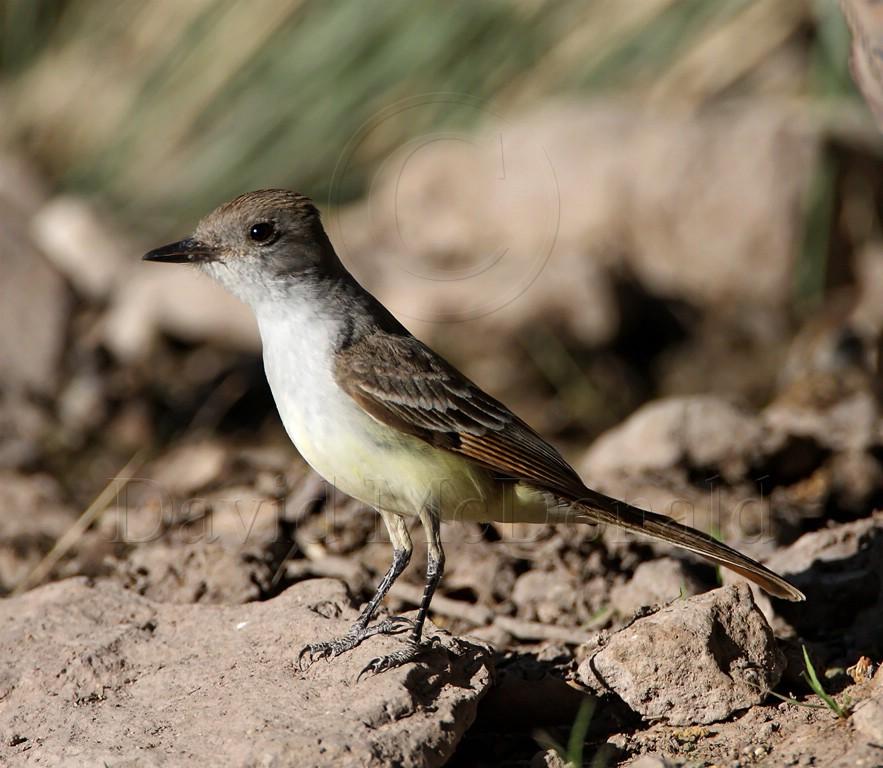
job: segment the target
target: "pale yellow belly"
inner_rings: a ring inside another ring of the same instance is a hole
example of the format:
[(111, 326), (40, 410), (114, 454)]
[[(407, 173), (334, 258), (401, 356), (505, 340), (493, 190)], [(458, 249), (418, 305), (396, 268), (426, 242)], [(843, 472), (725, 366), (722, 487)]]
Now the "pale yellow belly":
[(437, 448), (376, 421), (342, 390), (334, 376), (334, 349), (339, 329), (331, 315), (316, 311), (309, 295), (300, 301), (270, 302), (255, 309), (264, 346), (265, 371), (286, 431), (305, 460), (340, 491), (376, 508), (404, 515), (415, 515), (428, 505), (444, 520), (543, 522), (548, 518), (544, 495), (523, 486), (496, 480), (490, 472), (454, 453)]
[(436, 510), (442, 520), (520, 522), (547, 522), (549, 514), (556, 516), (554, 506), (547, 510), (547, 498), (526, 487), (496, 480), (490, 472), (461, 456), (432, 446), (417, 438), (397, 432), (375, 421), (368, 414), (357, 413), (348, 421), (336, 423), (334, 429), (309, 427), (303, 424), (285, 424), (304, 459), (321, 475), (339, 490), (375, 508), (404, 515), (417, 515), (421, 508), (429, 506)]

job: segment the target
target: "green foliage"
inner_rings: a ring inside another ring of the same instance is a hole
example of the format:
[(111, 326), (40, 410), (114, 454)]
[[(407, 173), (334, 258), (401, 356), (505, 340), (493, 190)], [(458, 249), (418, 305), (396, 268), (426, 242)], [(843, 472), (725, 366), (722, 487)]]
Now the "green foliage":
[(849, 716), (850, 710), (850, 704), (847, 700), (844, 705), (839, 703), (834, 698), (825, 691), (818, 677), (805, 646), (802, 646), (804, 663), (805, 667), (804, 676), (811, 689), (838, 718), (844, 719)]
[[(553, 749), (570, 768), (584, 768), (584, 747), (589, 728), (595, 712), (597, 701), (594, 697), (587, 696), (583, 699), (578, 710), (569, 734), (566, 747), (561, 745), (544, 732), (537, 733), (535, 737), (544, 748)], [(594, 768), (600, 768), (607, 763), (604, 750), (599, 750), (590, 764)]]
[(585, 739), (595, 710), (596, 700), (588, 697), (583, 700), (578, 711), (568, 739), (567, 751), (564, 757), (569, 765), (579, 768), (583, 765), (583, 754)]
[(57, 25), (67, 3), (60, 0), (1, 0), (0, 5), (0, 71), (8, 74), (17, 72), (24, 67), (41, 52), (49, 37), (48, 31)]
[[(13, 103), (0, 130), (29, 149), (52, 178), (77, 191), (102, 195), (133, 222), (143, 222), (145, 213), (166, 218), (165, 226), (188, 223), (221, 200), (247, 189), (271, 185), (295, 186), (325, 204), (339, 205), (362, 194), (390, 150), (428, 132), (472, 130), (489, 110), (509, 114), (555, 97), (604, 92), (615, 95), (650, 92), (666, 77), (667, 93), (700, 101), (731, 93), (744, 79), (744, 66), (735, 52), (747, 30), (779, 29), (782, 5), (768, 0), (643, 0), (638, 4), (607, 0), (550, 0), (546, 2), (358, 3), (282, 0), (255, 5), (227, 0), (192, 1), (92, 0), (80, 3), (46, 0), (0, 0), (0, 94)], [(785, 37), (768, 39), (769, 58), (785, 47), (806, 48), (800, 29), (813, 24), (819, 32), (810, 39), (808, 85), (818, 93), (854, 96), (846, 73), (844, 28), (833, 3), (820, 0), (813, 5), (787, 4)], [(713, 79), (693, 94), (690, 86), (706, 72), (703, 60), (690, 58), (710, 40), (722, 48)], [(334, 173), (345, 150), (352, 149), (344, 178)], [(352, 143), (367, 123), (372, 126), (370, 141)]]

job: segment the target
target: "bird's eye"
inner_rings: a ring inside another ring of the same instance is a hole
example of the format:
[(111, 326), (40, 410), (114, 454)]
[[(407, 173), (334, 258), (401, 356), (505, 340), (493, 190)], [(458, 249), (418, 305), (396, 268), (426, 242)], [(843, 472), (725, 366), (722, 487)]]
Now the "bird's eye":
[(273, 223), (269, 222), (260, 222), (252, 225), (249, 229), (248, 236), (254, 242), (260, 244), (267, 244), (275, 238), (276, 233), (276, 229)]

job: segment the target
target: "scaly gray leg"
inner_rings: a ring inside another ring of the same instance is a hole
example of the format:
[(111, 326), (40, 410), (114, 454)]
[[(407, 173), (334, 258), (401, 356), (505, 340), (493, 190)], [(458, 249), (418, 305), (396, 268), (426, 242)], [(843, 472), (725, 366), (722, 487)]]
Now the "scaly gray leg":
[(393, 634), (404, 631), (413, 626), (413, 622), (403, 617), (392, 617), (384, 620), (372, 627), (368, 627), (382, 600), (396, 580), (406, 568), (410, 560), (413, 547), (404, 519), (400, 515), (379, 511), (385, 523), (393, 545), (393, 561), (370, 601), (366, 604), (356, 621), (347, 633), (341, 637), (328, 641), (310, 644), (302, 649), (298, 658), (298, 665), (303, 672), (319, 659), (331, 659), (356, 647), (367, 638), (379, 634)]
[(428, 548), (428, 556), (425, 585), (417, 617), (411, 634), (403, 648), (386, 656), (374, 658), (360, 673), (359, 678), (368, 673), (376, 674), (397, 667), (415, 660), (427, 647), (422, 641), (422, 631), (433, 595), (443, 575), (445, 558), (441, 540), (441, 526), (437, 515), (431, 508), (424, 508), (420, 513), (420, 519), (426, 532)]

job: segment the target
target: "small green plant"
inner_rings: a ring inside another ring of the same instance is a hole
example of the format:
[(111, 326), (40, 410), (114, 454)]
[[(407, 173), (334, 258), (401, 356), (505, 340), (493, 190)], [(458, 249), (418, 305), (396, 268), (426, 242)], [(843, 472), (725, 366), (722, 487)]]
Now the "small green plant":
[(802, 646), (805, 669), (803, 674), (809, 685), (812, 690), (837, 717), (842, 718), (848, 717), (850, 710), (850, 703), (848, 700), (842, 705), (825, 691), (820, 681), (808, 654), (806, 647)]
[(803, 674), (814, 693), (820, 697), (824, 703), (820, 704), (814, 704), (802, 701), (792, 697), (783, 695), (771, 690), (758, 688), (774, 698), (801, 708), (812, 709), (829, 709), (841, 718), (847, 717), (851, 709), (851, 703), (847, 696), (842, 705), (838, 702), (825, 691), (809, 658), (806, 648), (802, 646), (804, 658), (805, 670)]
[[(597, 701), (594, 697), (588, 696), (583, 699), (578, 710), (569, 734), (566, 749), (547, 733), (540, 731), (535, 734), (535, 738), (539, 744), (545, 748), (554, 750), (570, 768), (583, 768), (584, 750), (585, 739), (594, 714)], [(594, 768), (602, 766), (606, 763), (604, 751), (600, 749), (590, 764)]]
[(586, 697), (581, 703), (569, 735), (566, 755), (561, 755), (571, 767), (581, 768), (583, 764), (583, 753), (585, 738), (595, 711), (596, 701), (593, 697)]
[(609, 605), (601, 607), (590, 616), (585, 628), (592, 628), (599, 627), (606, 623), (606, 622), (613, 612), (613, 606)]

